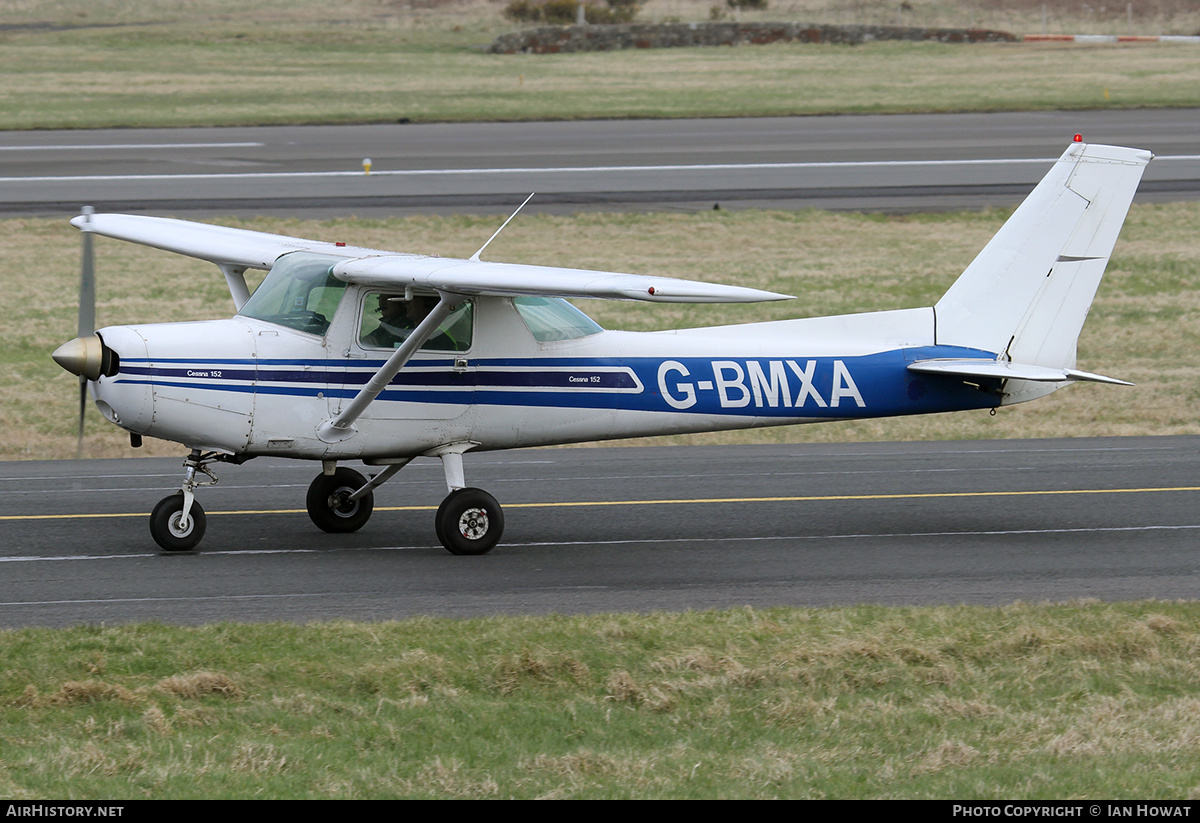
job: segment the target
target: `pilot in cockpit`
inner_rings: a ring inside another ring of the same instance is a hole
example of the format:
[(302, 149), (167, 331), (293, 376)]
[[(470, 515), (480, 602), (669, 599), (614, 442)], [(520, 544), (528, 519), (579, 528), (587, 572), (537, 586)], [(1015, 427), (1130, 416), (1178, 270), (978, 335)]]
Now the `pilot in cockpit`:
[(406, 300), (403, 294), (379, 294), (378, 299), (379, 321), (378, 327), (361, 338), (364, 345), (385, 348), (395, 348), (401, 344), (438, 303), (438, 298), (431, 296), (414, 295), (411, 300)]

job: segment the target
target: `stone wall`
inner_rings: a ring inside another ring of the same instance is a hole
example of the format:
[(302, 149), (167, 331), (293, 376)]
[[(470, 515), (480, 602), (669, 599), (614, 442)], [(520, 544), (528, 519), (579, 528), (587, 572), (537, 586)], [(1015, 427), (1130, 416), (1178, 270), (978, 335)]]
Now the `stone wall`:
[(547, 26), (509, 33), (496, 38), (489, 48), (490, 53), (556, 53), (615, 50), (633, 48), (659, 48), (701, 46), (727, 46), (787, 42), (854, 44), (880, 40), (934, 41), (959, 43), (976, 42), (1015, 42), (1019, 38), (1008, 32), (978, 29), (948, 29), (892, 26), (840, 25), (793, 23), (717, 23), (624, 24), (571, 26)]

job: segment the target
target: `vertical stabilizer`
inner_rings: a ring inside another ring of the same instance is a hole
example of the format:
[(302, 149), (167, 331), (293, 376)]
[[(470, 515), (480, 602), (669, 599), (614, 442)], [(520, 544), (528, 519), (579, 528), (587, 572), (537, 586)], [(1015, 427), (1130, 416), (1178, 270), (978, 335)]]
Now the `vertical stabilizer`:
[(935, 306), (937, 344), (966, 346), (999, 353), (1003, 360), (1055, 368), (1074, 368), (1076, 342), (1146, 164), (1153, 158), (1150, 151), (1077, 142), (1070, 146), (1044, 178)]

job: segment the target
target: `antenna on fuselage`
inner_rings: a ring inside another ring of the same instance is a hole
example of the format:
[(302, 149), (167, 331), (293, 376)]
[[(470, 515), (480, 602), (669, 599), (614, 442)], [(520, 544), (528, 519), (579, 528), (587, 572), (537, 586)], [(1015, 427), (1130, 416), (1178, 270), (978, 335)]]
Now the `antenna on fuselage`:
[(480, 255), (487, 247), (503, 230), (508, 224), (532, 198), (535, 193), (531, 193), (522, 203), (483, 245), (468, 259), (473, 262), (480, 262)]

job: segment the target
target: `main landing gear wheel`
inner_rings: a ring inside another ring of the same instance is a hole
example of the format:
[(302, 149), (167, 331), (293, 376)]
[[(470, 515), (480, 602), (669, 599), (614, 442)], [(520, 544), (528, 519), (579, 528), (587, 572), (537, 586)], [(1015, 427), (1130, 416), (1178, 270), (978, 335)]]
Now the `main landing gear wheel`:
[(167, 552), (179, 552), (193, 550), (201, 541), (206, 531), (206, 517), (203, 509), (198, 501), (193, 500), (187, 522), (182, 522), (184, 495), (180, 492), (162, 499), (155, 507), (151, 515), (149, 526), (153, 538), (158, 545)]
[(333, 475), (320, 474), (311, 483), (307, 493), (306, 504), (309, 517), (317, 527), (328, 533), (348, 533), (356, 531), (366, 524), (373, 511), (373, 492), (369, 492), (357, 500), (350, 501), (348, 497), (368, 482), (362, 474), (347, 468), (338, 468)]
[(475, 488), (456, 489), (445, 498), (439, 507), (436, 518), (436, 531), (439, 539), (447, 550), (456, 555), (482, 555), (491, 550), (500, 540), (504, 525), (503, 511), (496, 499), (486, 492)]

